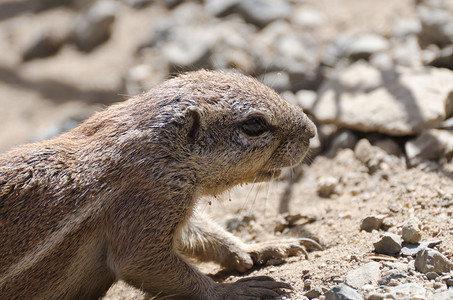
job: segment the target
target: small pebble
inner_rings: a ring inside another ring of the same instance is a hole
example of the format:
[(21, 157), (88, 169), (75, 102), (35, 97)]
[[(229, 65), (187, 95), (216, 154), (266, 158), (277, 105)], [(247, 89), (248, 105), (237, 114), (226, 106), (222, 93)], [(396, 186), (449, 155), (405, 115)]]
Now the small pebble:
[(421, 239), (421, 235), (420, 226), (419, 228), (420, 221), (415, 218), (411, 218), (403, 225), (402, 230), (402, 237), (405, 242), (414, 244), (418, 243)]
[(336, 178), (332, 176), (324, 176), (326, 177), (321, 177), (318, 182), (318, 194), (322, 197), (328, 197), (336, 192), (336, 188), (339, 184), (339, 180)]
[(380, 239), (380, 240), (374, 243), (373, 243), (375, 250), (376, 253), (380, 253), (390, 255), (392, 255), (400, 252), (402, 245), (401, 237), (398, 235), (390, 233), (385, 233)]
[(363, 296), (359, 294), (356, 290), (344, 284), (342, 284), (335, 287), (328, 291), (325, 295), (325, 300), (339, 300), (343, 299), (356, 300), (362, 300)]
[(428, 272), (425, 274), (429, 280), (436, 279), (434, 278), (438, 277), (438, 274), (435, 272), (429, 271), (431, 272)]
[(310, 299), (317, 298), (322, 294), (322, 290), (318, 288), (314, 288), (316, 289), (312, 289), (308, 291), (304, 294), (304, 296)]
[(373, 216), (368, 216), (363, 219), (360, 226), (360, 229), (368, 232), (372, 232), (373, 230), (377, 230), (380, 228), (381, 228), (383, 221), (386, 216), (387, 215), (371, 215)]

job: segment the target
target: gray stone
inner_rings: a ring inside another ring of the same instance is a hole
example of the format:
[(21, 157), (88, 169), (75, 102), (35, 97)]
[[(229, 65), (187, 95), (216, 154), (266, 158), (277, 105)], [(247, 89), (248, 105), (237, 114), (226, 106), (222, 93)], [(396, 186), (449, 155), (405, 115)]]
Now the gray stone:
[(440, 68), (447, 68), (453, 70), (453, 46), (449, 46), (444, 49), (441, 50), (432, 61), (428, 63), (429, 65)]
[(239, 3), (239, 0), (205, 0), (205, 9), (211, 14), (217, 17), (224, 17), (230, 14), (234, 11), (235, 6)]
[(179, 26), (171, 31), (166, 42), (162, 46), (161, 50), (164, 56), (167, 60), (169, 64), (170, 72), (184, 72), (204, 68), (211, 69), (211, 64), (210, 57), (212, 52), (212, 48), (214, 43), (214, 37), (211, 31), (203, 30), (202, 28), (190, 26)]
[(381, 285), (387, 285), (393, 280), (395, 280), (405, 278), (407, 277), (407, 275), (401, 271), (396, 269), (391, 269), (389, 270), (384, 272), (378, 282), (380, 286)]
[(279, 93), (291, 89), (291, 85), (288, 73), (284, 72), (269, 72), (271, 73), (266, 73), (258, 77), (258, 80), (264, 84), (270, 87)]
[(440, 127), (442, 123), (451, 113), (453, 98), (453, 71), (429, 67), (419, 70), (407, 69), (389, 70), (381, 71), (362, 61), (358, 61), (323, 83), (318, 91), (318, 98), (310, 110), (319, 121), (333, 123), (338, 126), (366, 132), (378, 132), (394, 136), (410, 135), (420, 133), (423, 129)]
[(381, 164), (384, 162), (390, 161), (390, 157), (385, 151), (378, 147), (371, 145), (367, 139), (362, 139), (356, 143), (354, 150), (355, 157), (361, 162), (369, 169), (369, 173), (371, 174), (381, 169)]
[(310, 299), (317, 298), (322, 294), (322, 290), (318, 288), (314, 288), (316, 289), (311, 289), (304, 294), (304, 296)]
[(373, 216), (368, 216), (363, 219), (360, 226), (360, 229), (368, 232), (372, 232), (373, 230), (377, 230), (381, 228), (383, 221), (386, 216), (387, 215), (371, 215)]
[(361, 289), (365, 284), (371, 284), (373, 285), (377, 283), (380, 277), (380, 264), (374, 261), (365, 264), (358, 268), (349, 272), (346, 276), (346, 281), (345, 279), (346, 284), (352, 287), (357, 289)]
[(438, 277), (438, 274), (435, 272), (429, 271), (431, 272), (428, 272), (425, 274), (429, 280), (430, 280), (434, 279)]
[(342, 130), (334, 136), (329, 146), (329, 149), (325, 156), (331, 157), (335, 156), (337, 152), (343, 149), (348, 149), (346, 148), (352, 149), (354, 148), (356, 144), (358, 139), (357, 137), (352, 131), (348, 130)]
[(38, 58), (42, 58), (51, 56), (56, 54), (60, 49), (63, 45), (65, 38), (58, 37), (50, 32), (40, 32), (35, 36), (30, 39), (24, 50), (22, 54), (22, 60), (27, 61)]
[(310, 108), (312, 107), (316, 100), (317, 96), (316, 92), (311, 90), (298, 90), (295, 95), (296, 99), (294, 100), (296, 101), (294, 104), (298, 105), (304, 109), (304, 111), (309, 112)]
[(335, 194), (337, 191), (337, 187), (338, 189), (339, 182), (338, 178), (331, 176), (323, 176), (325, 177), (321, 177), (318, 181), (318, 194), (322, 197), (328, 197), (332, 194)]
[(445, 280), (446, 285), (450, 287), (453, 287), (453, 278), (449, 278)]
[(420, 16), (422, 26), (419, 35), (419, 44), (425, 47), (431, 44), (435, 44), (441, 47), (448, 45), (453, 43), (453, 13), (452, 13), (445, 9), (435, 7), (419, 6), (418, 5), (417, 9)]
[(396, 20), (395, 23), (395, 27), (394, 25), (392, 36), (400, 39), (404, 39), (409, 36), (411, 36), (415, 34), (419, 34), (421, 30), (421, 23), (419, 19), (417, 18), (413, 18), (415, 19), (404, 19)]
[(279, 19), (288, 19), (292, 11), (292, 7), (289, 2), (281, 0), (243, 0), (239, 1), (234, 10), (236, 12), (243, 16), (246, 21), (255, 25), (259, 27), (263, 27), (272, 22)]
[(232, 216), (225, 221), (225, 226), (227, 230), (231, 232), (235, 232), (238, 231), (251, 223), (256, 220), (256, 216), (252, 213), (248, 213), (250, 214), (239, 214)]
[(293, 13), (291, 17), (291, 24), (307, 28), (316, 28), (322, 26), (326, 23), (327, 19), (326, 15), (321, 11), (317, 9), (304, 6), (299, 6)]
[(363, 59), (368, 59), (373, 54), (386, 51), (390, 48), (390, 44), (388, 40), (381, 36), (373, 33), (354, 34), (346, 33), (336, 37), (326, 48), (326, 55), (330, 58), (331, 64), (335, 64), (340, 58), (350, 58), (354, 60)]
[(453, 154), (453, 130), (429, 129), (423, 131), (418, 137), (413, 140), (408, 141), (405, 145), (405, 148), (407, 156), (411, 165), (415, 166), (427, 160), (438, 160), (445, 157), (451, 157)]
[(426, 289), (423, 287), (417, 284), (413, 283), (406, 283), (391, 288), (389, 292), (396, 299), (426, 299)]
[(405, 242), (414, 244), (418, 243), (421, 239), (421, 231), (419, 226), (420, 222), (419, 220), (413, 217), (414, 218), (411, 218), (403, 225), (402, 230), (402, 238)]
[(427, 241), (421, 242), (418, 244), (413, 244), (403, 243), (403, 246), (401, 250), (401, 254), (408, 256), (413, 256), (417, 255), (417, 253), (424, 249), (428, 247), (434, 247), (442, 242), (442, 240), (437, 240), (433, 241)]
[(377, 242), (373, 243), (374, 249), (375, 247), (375, 252), (385, 254), (392, 255), (400, 252), (400, 251), (402, 247), (401, 237), (398, 235), (390, 233), (385, 233)]
[(415, 260), (415, 267), (418, 271), (422, 273), (435, 272), (439, 274), (453, 270), (453, 263), (447, 258), (439, 252), (433, 249), (424, 249), (418, 253)]
[(357, 36), (348, 43), (346, 50), (348, 56), (354, 59), (359, 59), (363, 58), (365, 59), (369, 58), (372, 54), (385, 51), (390, 48), (390, 44), (388, 40), (383, 37), (372, 33), (368, 33)]
[(72, 39), (73, 41), (81, 51), (89, 52), (99, 45), (105, 42), (110, 38), (112, 26), (115, 20), (119, 5), (117, 1), (102, 0), (104, 1), (95, 2), (86, 13), (79, 17), (74, 28)]
[(362, 295), (360, 294), (354, 289), (344, 284), (335, 287), (325, 293), (325, 300), (357, 300), (364, 299)]
[(150, 4), (151, 4), (152, 0), (125, 0), (126, 3), (133, 7), (138, 9), (141, 8), (145, 7)]
[(449, 300), (453, 299), (453, 289), (449, 289), (449, 290), (434, 294), (432, 297), (432, 300)]

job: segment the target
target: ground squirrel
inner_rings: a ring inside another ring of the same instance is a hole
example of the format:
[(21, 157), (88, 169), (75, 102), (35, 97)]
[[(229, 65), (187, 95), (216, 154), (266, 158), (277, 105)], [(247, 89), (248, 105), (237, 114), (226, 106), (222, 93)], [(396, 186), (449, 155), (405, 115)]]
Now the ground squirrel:
[(198, 71), (171, 79), (141, 95), (110, 107), (96, 114), (74, 129), (50, 140), (22, 146), (0, 155), (0, 294), (3, 299), (95, 299), (101, 297), (115, 281), (122, 280), (153, 295), (182, 299), (250, 299), (272, 297), (289, 284), (274, 281), (267, 277), (246, 278), (233, 283), (216, 283), (185, 260), (184, 256), (191, 256), (203, 261), (214, 261), (225, 267), (244, 271), (252, 267), (254, 261), (294, 250), (294, 245), (273, 247), (248, 246), (195, 211), (195, 204), (201, 196), (218, 194), (238, 184), (269, 180), (279, 175), (281, 168), (295, 166), (303, 160), (309, 146), (309, 139), (315, 135), (315, 126), (299, 108), (286, 102), (272, 90), (254, 79), (240, 74)]

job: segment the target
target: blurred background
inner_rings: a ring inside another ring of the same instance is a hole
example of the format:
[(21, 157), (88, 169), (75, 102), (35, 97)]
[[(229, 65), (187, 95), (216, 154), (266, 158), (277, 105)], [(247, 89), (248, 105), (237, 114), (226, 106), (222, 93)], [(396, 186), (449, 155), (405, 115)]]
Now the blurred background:
[[(371, 0), (203, 0), (195, 1), (167, 0), (1, 0), (0, 8), (0, 152), (18, 144), (47, 138), (71, 128), (102, 107), (140, 93), (178, 73), (199, 69), (236, 70), (255, 77), (274, 88), (286, 99), (303, 107), (318, 123), (320, 134), (318, 140), (313, 142), (314, 152), (326, 151), (334, 143), (349, 147), (361, 134), (370, 132), (399, 138), (394, 139), (402, 148), (410, 137), (441, 135), (451, 136), (451, 131), (435, 132), (426, 129), (451, 129), (453, 76), (453, 2), (430, 0), (375, 1)], [(421, 155), (418, 149), (412, 156)]]

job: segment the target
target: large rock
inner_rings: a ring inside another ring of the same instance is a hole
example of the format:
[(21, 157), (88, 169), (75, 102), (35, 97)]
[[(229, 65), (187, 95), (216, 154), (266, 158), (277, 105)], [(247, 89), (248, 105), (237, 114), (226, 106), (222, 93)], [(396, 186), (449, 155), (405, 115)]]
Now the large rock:
[(280, 0), (221, 0), (223, 1), (215, 0), (209, 0), (207, 3), (207, 10), (211, 13), (219, 17), (223, 17), (229, 14), (237, 14), (243, 17), (246, 21), (259, 27), (264, 27), (275, 20), (282, 19), (289, 19), (292, 12), (292, 6), (288, 1)]
[(453, 155), (453, 130), (448, 130), (428, 129), (430, 130), (425, 130), (416, 138), (407, 142), (405, 146), (406, 153), (411, 165), (415, 166), (427, 160), (437, 160), (441, 158), (445, 158), (450, 159)]
[(453, 113), (453, 74), (451, 70), (432, 68), (415, 69), (381, 70), (375, 68), (363, 61), (355, 63), (323, 83), (318, 91), (318, 98), (310, 109), (319, 121), (333, 123), (339, 126), (366, 132), (378, 132), (394, 136), (412, 135), (419, 133), (424, 129), (431, 128), (439, 128), (444, 120)]
[(422, 47), (426, 47), (431, 44), (435, 44), (441, 47), (443, 47), (453, 43), (453, 13), (452, 13), (445, 9), (440, 7), (435, 7), (419, 6), (418, 9), (421, 21), (421, 31), (418, 36), (419, 38), (419, 42)]
[(73, 34), (73, 41), (81, 51), (88, 52), (92, 50), (99, 45), (105, 42), (110, 38), (112, 27), (119, 9), (119, 5), (116, 1), (104, 0), (95, 3), (89, 8), (87, 12), (79, 17), (76, 23)]

